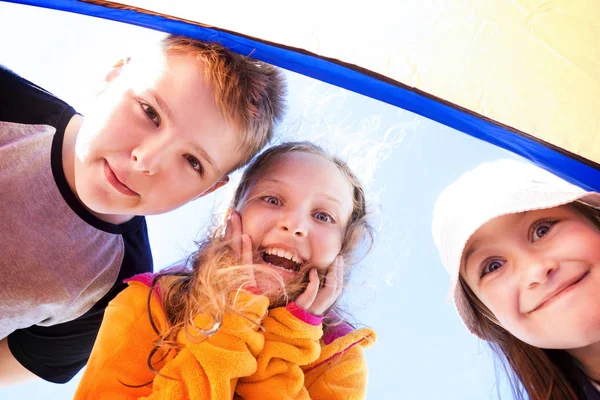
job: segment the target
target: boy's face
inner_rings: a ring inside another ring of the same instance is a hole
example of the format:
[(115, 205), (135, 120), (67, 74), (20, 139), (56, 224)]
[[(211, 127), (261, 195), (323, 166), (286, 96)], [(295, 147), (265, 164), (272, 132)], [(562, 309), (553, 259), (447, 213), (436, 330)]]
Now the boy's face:
[(239, 150), (240, 132), (223, 118), (216, 106), (212, 87), (203, 79), (203, 65), (190, 55), (169, 55), (151, 63), (126, 65), (109, 74), (107, 87), (98, 97), (96, 107), (86, 117), (76, 138), (75, 153), (74, 178), (77, 195), (84, 204), (95, 213), (110, 216), (126, 216), (159, 214), (172, 210), (227, 183), (227, 172), (234, 168), (242, 156)]

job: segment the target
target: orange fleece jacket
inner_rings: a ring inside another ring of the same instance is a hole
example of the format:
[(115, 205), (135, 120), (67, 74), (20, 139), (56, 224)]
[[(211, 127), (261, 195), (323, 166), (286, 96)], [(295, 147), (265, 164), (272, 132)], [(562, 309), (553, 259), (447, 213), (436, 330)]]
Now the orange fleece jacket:
[[(198, 344), (181, 332), (177, 340), (184, 346), (179, 353), (159, 351), (152, 358), (154, 367), (161, 375), (154, 374), (148, 367), (147, 361), (157, 335), (152, 328), (148, 312), (148, 285), (134, 281), (109, 304), (98, 337), (76, 394), (75, 399), (238, 399), (364, 399), (366, 383), (366, 366), (361, 348), (375, 340), (371, 329), (362, 329), (338, 338), (328, 345), (319, 340), (322, 334), (321, 326), (313, 326), (296, 318), (285, 308), (271, 309), (263, 320), (264, 332), (259, 331), (252, 323), (242, 316), (226, 315), (219, 332)], [(267, 313), (268, 301), (266, 297), (241, 291), (238, 300), (250, 319), (257, 321)], [(149, 301), (153, 320), (159, 332), (168, 329), (168, 322), (157, 298), (154, 294)], [(207, 316), (201, 315), (194, 320), (197, 326), (208, 323)]]
[(242, 399), (279, 400), (303, 399), (336, 400), (357, 400), (366, 398), (367, 368), (362, 349), (373, 344), (376, 338), (375, 334), (369, 327), (347, 333), (341, 336), (334, 333), (323, 340), (321, 325), (312, 325), (297, 318), (286, 308), (281, 307), (270, 310), (263, 322), (265, 341), (264, 349), (257, 358), (258, 366), (257, 371), (251, 376), (242, 378), (238, 381), (236, 392)]

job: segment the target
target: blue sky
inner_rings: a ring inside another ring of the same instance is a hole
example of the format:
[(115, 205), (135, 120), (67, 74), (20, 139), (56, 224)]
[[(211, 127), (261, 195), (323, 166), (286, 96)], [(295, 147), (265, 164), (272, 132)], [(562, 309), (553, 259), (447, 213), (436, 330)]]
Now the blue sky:
[[(366, 351), (370, 370), (368, 399), (497, 399), (497, 388), (492, 356), (486, 345), (469, 335), (451, 306), (445, 303), (448, 279), (440, 263), (430, 233), (432, 207), (438, 193), (461, 173), (482, 161), (516, 156), (409, 112), (288, 72), (289, 87), (288, 117), (278, 131), (283, 139), (310, 139), (344, 157), (365, 183), (372, 203), (373, 218), (378, 229), (376, 245), (369, 257), (358, 266), (347, 292), (346, 307), (363, 324), (373, 327), (378, 335), (378, 343)], [(0, 62), (63, 98), (84, 114), (106, 71), (120, 57), (127, 56), (130, 52), (160, 38), (162, 34), (122, 24), (60, 12), (0, 2)], [(227, 202), (233, 185), (226, 189), (167, 214), (148, 218), (151, 242), (157, 269), (170, 265), (185, 257), (193, 248), (193, 242), (211, 222), (211, 215)], [(79, 381), (77, 377), (65, 386), (38, 382), (0, 390), (0, 399), (40, 398), (62, 399), (71, 397)]]

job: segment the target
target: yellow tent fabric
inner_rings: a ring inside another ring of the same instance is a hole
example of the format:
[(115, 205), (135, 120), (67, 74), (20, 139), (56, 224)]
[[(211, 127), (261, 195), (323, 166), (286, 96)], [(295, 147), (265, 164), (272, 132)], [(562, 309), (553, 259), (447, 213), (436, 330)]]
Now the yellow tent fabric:
[(360, 66), (538, 138), (596, 162), (600, 162), (600, 139), (596, 139), (600, 126), (600, 2), (593, 0), (452, 0), (372, 0), (360, 3), (350, 3), (346, 1), (323, 1), (285, 2), (270, 0), (240, 1), (129, 0), (121, 3), (232, 31), (264, 40), (304, 49), (317, 54)]

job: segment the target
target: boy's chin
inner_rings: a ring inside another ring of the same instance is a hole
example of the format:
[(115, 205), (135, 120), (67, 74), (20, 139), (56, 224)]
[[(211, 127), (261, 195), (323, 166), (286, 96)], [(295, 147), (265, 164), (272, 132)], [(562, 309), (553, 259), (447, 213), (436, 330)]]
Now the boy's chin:
[(134, 215), (130, 215), (110, 214), (99, 214), (92, 211), (92, 215), (93, 214), (98, 218), (103, 221), (115, 225), (117, 225), (125, 223), (129, 221), (135, 217)]
[(124, 223), (132, 219), (135, 215), (125, 210), (117, 210), (112, 207), (107, 207), (103, 204), (98, 204), (92, 201), (90, 202), (84, 202), (84, 199), (79, 199), (82, 204), (88, 211), (101, 220), (113, 224), (119, 224)]

